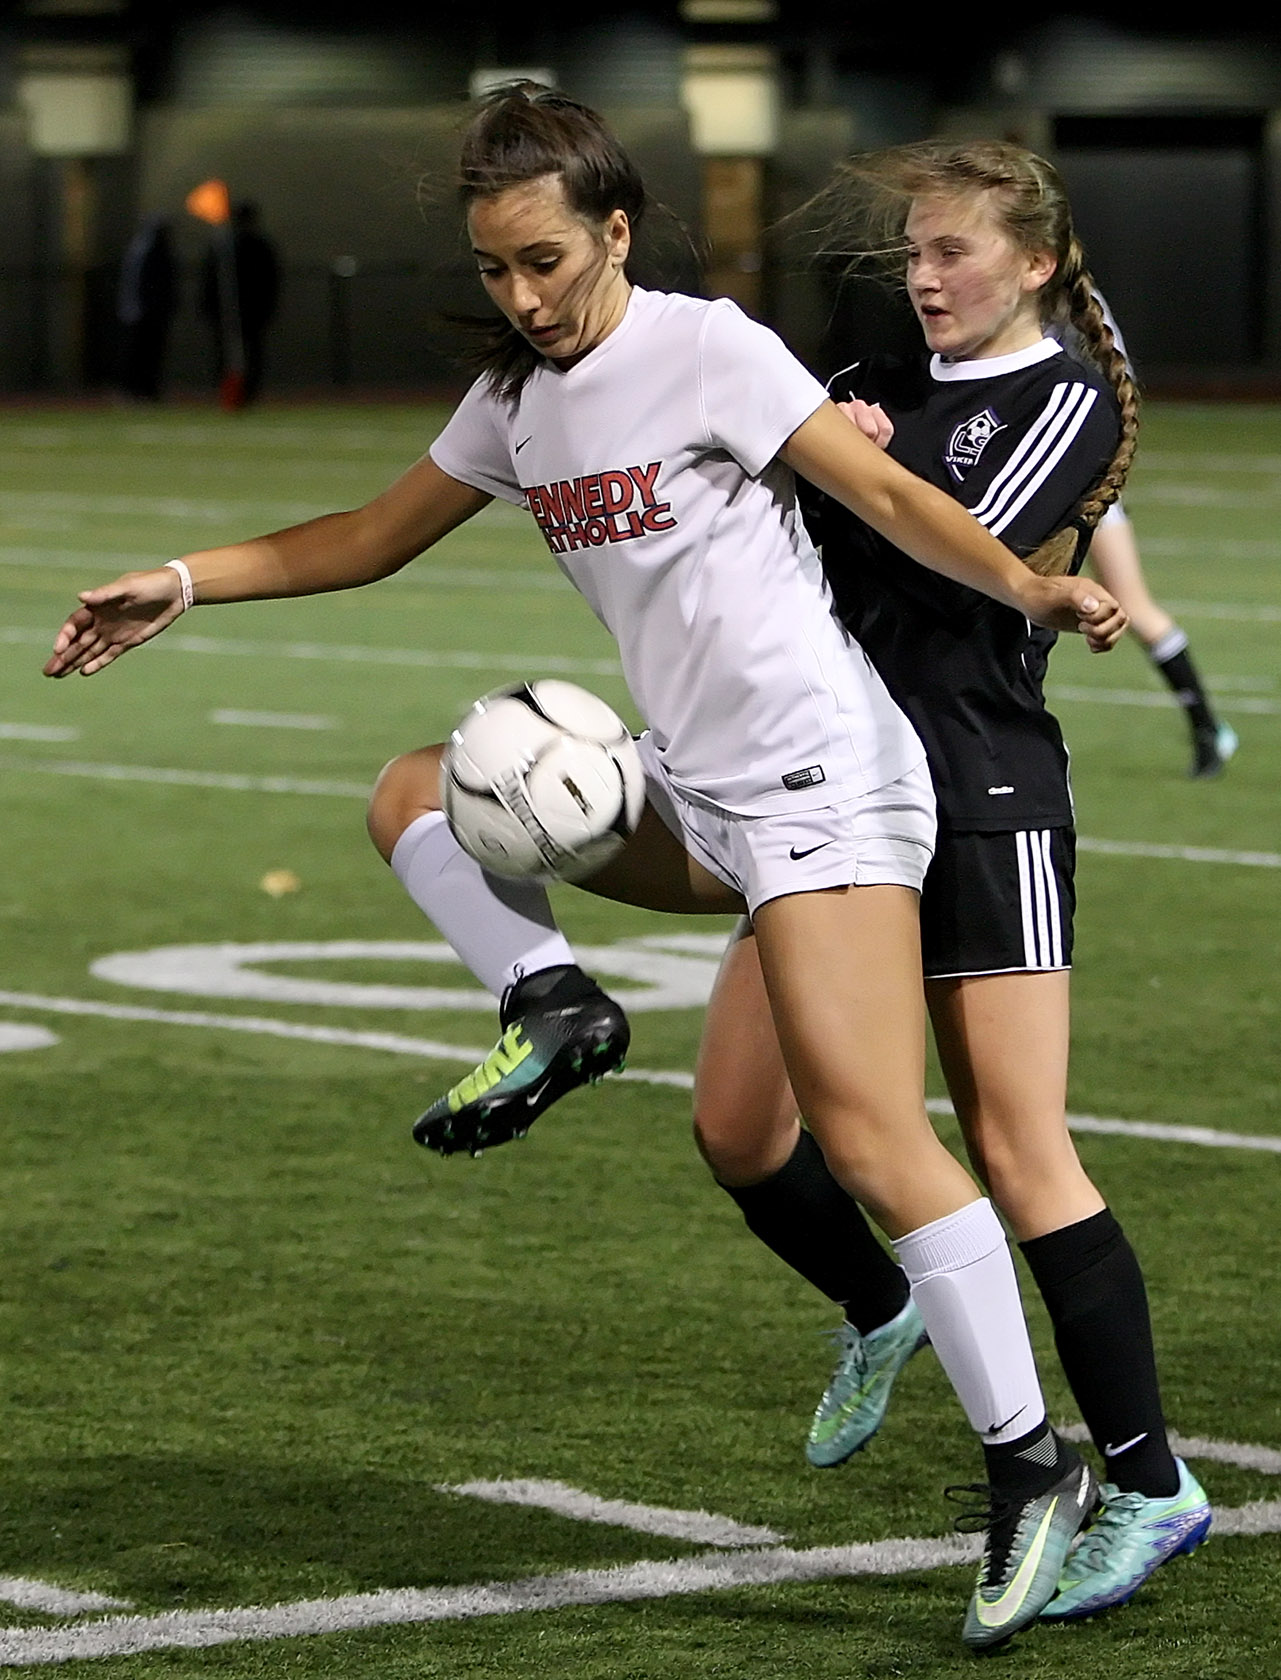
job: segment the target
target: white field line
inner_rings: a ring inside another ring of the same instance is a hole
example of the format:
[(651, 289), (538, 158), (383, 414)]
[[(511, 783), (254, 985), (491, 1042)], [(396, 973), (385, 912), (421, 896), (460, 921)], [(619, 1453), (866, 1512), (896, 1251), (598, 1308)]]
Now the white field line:
[(1281, 867), (1281, 854), (1261, 851), (1238, 851), (1226, 849), (1184, 846), (1162, 843), (1117, 841), (1078, 836), (1077, 850), (1103, 855), (1146, 858), (1201, 864), (1215, 864), (1276, 869)]
[(323, 715), (248, 711), (224, 708), (212, 711), (209, 716), (211, 722), (221, 725), (287, 730), (320, 731), (330, 730), (339, 727), (334, 719)]
[[(368, 784), (318, 778), (307, 779), (71, 760), (38, 760), (0, 755), (0, 770), (148, 784), (199, 787), (226, 791), (367, 799), (371, 790)], [(1281, 868), (1280, 853), (1183, 846), (1165, 843), (1109, 840), (1078, 836), (1077, 850), (1107, 855), (1250, 867)]]
[(93, 1592), (72, 1591), (44, 1581), (22, 1577), (0, 1576), (0, 1601), (22, 1609), (50, 1615), (71, 1616), (91, 1611), (132, 1608), (129, 1601)]
[[(335, 1028), (266, 1017), (216, 1014), (202, 1011), (181, 1011), (0, 990), (0, 1007), (47, 1014), (80, 1016), (245, 1033), (452, 1062), (475, 1063), (488, 1053), (488, 1047), (467, 1046), (391, 1033)], [(1242, 1134), (1209, 1128), (1069, 1114), (1068, 1120), (1072, 1129), (1104, 1135), (1121, 1135), (1204, 1147), (1242, 1149), (1281, 1154), (1281, 1136)], [(610, 1078), (682, 1089), (693, 1089), (693, 1075), (683, 1070), (648, 1070), (632, 1068)], [(948, 1114), (955, 1112), (946, 1098), (930, 1098), (925, 1105), (931, 1113)]]
[[(421, 669), (446, 669), (621, 676), (621, 666), (616, 658), (584, 659), (524, 651), (487, 653), (454, 650), (438, 651), (305, 642), (279, 643), (197, 636), (171, 632), (153, 645), (174, 652), (271, 659), (287, 659)], [(0, 627), (0, 642), (51, 647), (55, 632), (29, 628)]]
[[(1150, 690), (1136, 690), (1052, 684), (1045, 691), (1051, 702), (1066, 701), (1123, 706), (1166, 709), (1178, 705), (1173, 693)], [(1219, 711), (1273, 716), (1281, 714), (1281, 702), (1269, 699), (1221, 693), (1216, 695)]]
[[(59, 1042), (58, 1036), (44, 1027), (33, 1025), (0, 1023), (0, 1053), (12, 1053), (50, 1048)], [(0, 1599), (5, 1596), (0, 1584)]]
[(0, 755), (0, 769), (102, 780), (174, 786), (198, 787), (235, 792), (277, 793), (368, 800), (370, 789), (367, 784), (323, 779), (304, 779), (280, 776), (254, 776), (242, 774), (67, 760), (28, 760)]
[(575, 1520), (607, 1525), (697, 1544), (731, 1548), (777, 1544), (786, 1537), (770, 1528), (744, 1524), (715, 1513), (674, 1509), (601, 1498), (558, 1481), (525, 1479), (521, 1480), (484, 1480), (458, 1484), (440, 1484), (437, 1491), (476, 1498), (488, 1502), (538, 1508)]
[[(403, 569), (386, 583), (446, 589), (471, 588), (491, 590), (568, 590), (572, 587), (562, 573), (550, 566), (544, 570), (511, 570), (447, 567), (428, 562)], [(87, 583), (114, 573), (162, 565), (168, 556), (161, 554), (145, 554), (135, 551), (111, 552), (25, 546), (0, 546), (0, 565), (43, 570), (66, 570), (84, 574)]]
[(680, 1560), (648, 1561), (606, 1569), (582, 1570), (453, 1588), (398, 1589), (267, 1606), (111, 1617), (63, 1628), (17, 1628), (0, 1631), (0, 1666), (31, 1666), (160, 1650), (208, 1648), (237, 1641), (298, 1637), (393, 1626), (659, 1599), (671, 1596), (846, 1577), (894, 1575), (974, 1562), (980, 1553), (978, 1536), (960, 1535), (934, 1540), (910, 1539), (798, 1550), (783, 1548), (711, 1553)]
[(17, 723), (0, 723), (0, 740), (15, 740), (53, 743), (70, 742), (79, 738), (80, 732), (78, 728), (67, 726), (23, 724)]

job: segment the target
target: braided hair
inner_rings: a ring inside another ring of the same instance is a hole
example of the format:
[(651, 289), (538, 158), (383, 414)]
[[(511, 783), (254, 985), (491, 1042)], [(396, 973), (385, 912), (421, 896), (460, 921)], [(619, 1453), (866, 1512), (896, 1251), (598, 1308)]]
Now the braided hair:
[(840, 255), (849, 271), (871, 266), (902, 283), (906, 265), (905, 221), (913, 199), (924, 196), (964, 196), (990, 192), (997, 219), (1016, 246), (1029, 254), (1049, 251), (1057, 265), (1038, 295), (1042, 325), (1071, 329), (1115, 393), (1121, 416), (1121, 438), (1106, 471), (1075, 508), (1067, 525), (1042, 544), (1024, 563), (1045, 576), (1072, 570), (1082, 542), (1121, 493), (1136, 449), (1139, 401), (1137, 389), (1104, 315), (1076, 233), (1064, 184), (1052, 164), (1020, 145), (990, 140), (960, 142), (931, 140), (855, 156), (839, 165), (831, 182), (795, 215), (799, 218), (817, 213), (817, 227), (829, 256)]

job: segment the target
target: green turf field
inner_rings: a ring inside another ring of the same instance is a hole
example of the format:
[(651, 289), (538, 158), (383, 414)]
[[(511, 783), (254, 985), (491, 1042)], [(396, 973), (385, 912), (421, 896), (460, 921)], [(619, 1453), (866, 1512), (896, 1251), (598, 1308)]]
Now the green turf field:
[[(829, 1310), (749, 1239), (694, 1157), (686, 1089), (719, 922), (663, 920), (562, 892), (563, 922), (600, 972), (639, 993), (631, 1066), (638, 1076), (571, 1097), (520, 1146), (445, 1162), (412, 1147), (409, 1122), (493, 1037), (490, 1009), (456, 965), (402, 947), (434, 940), (363, 837), (361, 793), (386, 757), (441, 734), (475, 695), (517, 674), (566, 673), (627, 708), (610, 642), (558, 576), (524, 516), (492, 510), (399, 578), (359, 595), (201, 611), (94, 680), (43, 681), (44, 650), (79, 589), (127, 567), (362, 500), (426, 447), (439, 412), (311, 407), (248, 414), (13, 411), (0, 420), (0, 746), (5, 867), (0, 892), (0, 1084), (5, 1124), (0, 1664), (88, 1658), (113, 1676), (563, 1677), (567, 1680), (943, 1676), (972, 1670), (957, 1637), (970, 1574), (957, 1564), (890, 1572), (883, 1546), (860, 1575), (826, 1574), (814, 1550), (949, 1534), (942, 1483), (975, 1479), (980, 1461), (932, 1357), (908, 1368), (882, 1436), (845, 1470), (810, 1472), (800, 1454), (807, 1416), (827, 1375)], [(1253, 1535), (1226, 1535), (1160, 1574), (1129, 1609), (1084, 1627), (1035, 1629), (997, 1662), (1020, 1680), (1281, 1674), (1281, 1486), (1278, 986), (1281, 742), (1281, 411), (1153, 406), (1130, 500), (1155, 592), (1177, 612), (1243, 746), (1221, 782), (1188, 782), (1184, 729), (1135, 646), (1095, 659), (1075, 642), (1057, 651), (1053, 681), (1072, 748), (1082, 836), (1073, 1111), (1132, 1127), (1081, 1132), (1081, 1149), (1145, 1258), (1173, 1428), (1203, 1444), (1194, 1465), (1223, 1511), (1257, 1503)], [(646, 1507), (714, 1513), (783, 1537), (743, 1549), (443, 1490), (474, 1481), (535, 1479)], [(1037, 1302), (1030, 1311), (1055, 1416), (1072, 1416)], [(298, 889), (272, 895), (263, 879), (286, 870)]]

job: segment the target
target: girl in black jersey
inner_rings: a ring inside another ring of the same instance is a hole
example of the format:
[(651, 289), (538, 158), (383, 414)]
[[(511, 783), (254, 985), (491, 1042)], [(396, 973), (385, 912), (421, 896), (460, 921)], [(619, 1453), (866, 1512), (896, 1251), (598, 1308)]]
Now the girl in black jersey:
[[(822, 498), (815, 517), (837, 609), (925, 741), (939, 804), (939, 843), (921, 895), (924, 973), (936, 1044), (972, 1160), (1015, 1233), (1049, 1310), (1063, 1367), (1107, 1470), (1102, 1517), (1067, 1566), (1048, 1618), (1083, 1616), (1128, 1598), (1159, 1563), (1203, 1539), (1211, 1518), (1204, 1492), (1167, 1445), (1142, 1274), (1123, 1232), (1079, 1162), (1065, 1121), (1074, 846), (1066, 748), (1040, 691), (1052, 637), (966, 588), (933, 576), (846, 511)], [(821, 198), (830, 234), (881, 218), (871, 249), (901, 249), (907, 287), (929, 350), (910, 361), (873, 358), (840, 371), (828, 386), (853, 423), (913, 470), (949, 492), (1016, 552), (1028, 555), (1054, 533), (1055, 564), (1077, 570), (1091, 529), (1119, 491), (1134, 444), (1136, 395), (1097, 303), (1058, 177), (1040, 158), (1008, 144), (924, 144), (851, 161)], [(906, 1281), (836, 1184), (797, 1113), (771, 1038), (750, 928), (725, 957), (699, 1065), (695, 1120), (701, 1151), (758, 1236), (845, 1309), (841, 1362), (814, 1419), (806, 1454), (818, 1466), (842, 1462), (879, 1427), (894, 1377), (925, 1339)], [(1071, 322), (1094, 361), (1082, 366), (1044, 331), (1057, 317)]]

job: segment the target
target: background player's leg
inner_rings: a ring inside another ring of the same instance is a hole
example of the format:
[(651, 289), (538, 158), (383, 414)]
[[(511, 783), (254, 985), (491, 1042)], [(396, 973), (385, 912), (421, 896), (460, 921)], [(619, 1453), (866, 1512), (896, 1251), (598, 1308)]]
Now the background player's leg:
[(1118, 599), (1130, 617), (1131, 628), (1143, 644), (1155, 668), (1173, 692), (1186, 717), (1193, 744), (1192, 776), (1203, 777), (1217, 775), (1238, 747), (1236, 733), (1215, 714), (1189, 650), (1187, 635), (1153, 599), (1146, 584), (1131, 522), (1117, 503), (1106, 515), (1092, 537), (1089, 555), (1091, 567), (1107, 589)]

